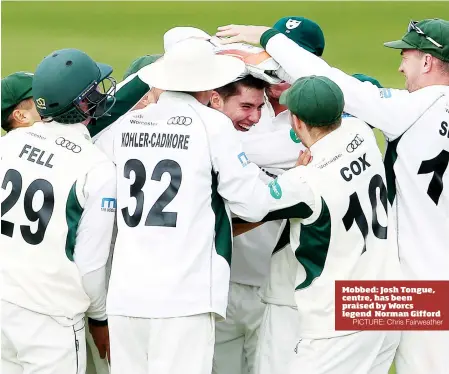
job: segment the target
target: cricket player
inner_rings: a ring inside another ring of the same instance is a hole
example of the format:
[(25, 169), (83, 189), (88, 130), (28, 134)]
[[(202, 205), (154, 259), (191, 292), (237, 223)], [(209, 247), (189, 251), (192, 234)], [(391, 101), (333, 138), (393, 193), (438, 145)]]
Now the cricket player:
[[(213, 365), (213, 373), (222, 374), (254, 373), (254, 368), (257, 344), (259, 336), (259, 329), (265, 306), (261, 301), (258, 292), (268, 273), (271, 255), (275, 245), (281, 222), (274, 221), (265, 223), (242, 235), (234, 236), (232, 253), (230, 283), (226, 320), (216, 322), (216, 336)], [(213, 90), (209, 106), (223, 113), (229, 117), (240, 139), (247, 136), (252, 131), (260, 126), (271, 126), (271, 117), (267, 116), (265, 121), (260, 122), (265, 104), (264, 90), (270, 85), (262, 80), (249, 75), (243, 78)]]
[[(411, 21), (401, 40), (385, 43), (387, 47), (401, 50), (402, 61), (399, 70), (406, 78), (406, 90), (379, 89), (373, 85), (360, 82), (312, 55), (275, 31), (265, 27), (232, 27), (217, 35), (237, 35), (228, 42), (257, 40), (291, 77), (296, 78), (311, 74), (321, 74), (332, 78), (342, 89), (346, 97), (345, 111), (363, 120), (382, 131), (389, 142), (385, 158), (388, 178), (389, 200), (393, 202), (397, 223), (399, 250), (402, 268), (406, 279), (423, 280), (449, 280), (447, 270), (449, 233), (447, 229), (449, 222), (449, 192), (445, 187), (449, 182), (447, 167), (449, 160), (448, 124), (449, 88), (449, 21), (440, 19), (426, 19), (419, 22)], [(416, 374), (426, 372), (444, 373), (447, 369), (446, 348), (449, 344), (449, 332), (445, 331), (424, 332), (404, 332), (396, 359), (396, 369), (399, 374)]]
[[(110, 66), (95, 62), (83, 52), (73, 49), (64, 49), (51, 53), (38, 65), (35, 75), (15, 74), (2, 80), (2, 123), (15, 129), (2, 138), (1, 154), (2, 164), (2, 225), (0, 250), (2, 259), (2, 372), (10, 374), (29, 373), (86, 373), (85, 314), (89, 319), (89, 327), (96, 345), (104, 356), (109, 350), (109, 343), (106, 310), (105, 264), (108, 258), (116, 201), (115, 168), (112, 162), (92, 144), (86, 126), (94, 118), (100, 118), (110, 111), (114, 103), (115, 81), (110, 76), (112, 70)], [(29, 126), (23, 125), (27, 122), (36, 121)], [(29, 102), (32, 95), (35, 107)], [(30, 93), (30, 79), (33, 87)]]
[[(393, 360), (400, 337), (400, 332), (362, 331), (335, 331), (335, 324), (334, 291), (335, 280), (372, 280), (397, 279), (400, 275), (395, 233), (394, 218), (387, 200), (386, 179), (381, 154), (370, 126), (355, 118), (342, 122), (344, 99), (342, 91), (334, 82), (325, 77), (312, 76), (299, 79), (281, 97), (281, 103), (286, 104), (291, 114), (292, 127), (303, 144), (311, 150), (312, 161), (309, 165), (297, 167), (284, 173), (270, 184), (270, 192), (278, 208), (291, 207), (287, 209), (290, 216), (290, 244), (299, 263), (296, 275), (295, 299), (298, 311), (298, 329), (299, 341), (295, 349), (296, 356), (291, 365), (289, 373), (354, 373), (387, 372)], [(280, 214), (278, 210), (270, 215), (276, 219)], [(364, 139), (355, 145), (354, 139)]]
[[(32, 97), (32, 79), (33, 73), (25, 72), (16, 72), (2, 79), (2, 93), (4, 100), (2, 100), (2, 128), (7, 132), (20, 127), (27, 127), (41, 120)], [(97, 118), (92, 118), (87, 127), (90, 135), (93, 141), (100, 136), (102, 131), (131, 109), (137, 109), (145, 106), (154, 101), (153, 97), (156, 93), (157, 89), (149, 87), (146, 83), (142, 82), (132, 69), (135, 65), (131, 65), (129, 69), (128, 79), (119, 83), (116, 87), (116, 93), (114, 97), (107, 97), (109, 101), (115, 100), (115, 104), (108, 113), (101, 117)], [(109, 373), (109, 365), (106, 356), (106, 352), (102, 350), (101, 355), (88, 329), (86, 332), (87, 346), (87, 365), (86, 374), (105, 374)], [(113, 245), (107, 265), (107, 274), (109, 274)], [(153, 58), (149, 61), (145, 60), (145, 66), (155, 61)]]
[(129, 114), (103, 134), (96, 144), (105, 150), (117, 165), (118, 187), (118, 232), (114, 255), (107, 305), (113, 354), (112, 373), (211, 373), (215, 333), (215, 316), (224, 317), (226, 312), (232, 242), (229, 210), (250, 220), (258, 220), (267, 213), (266, 185), (259, 179), (259, 169), (248, 161), (237, 139), (230, 119), (223, 114), (207, 107), (213, 89), (231, 82), (245, 70), (244, 63), (232, 57), (215, 55), (209, 42), (192, 39), (178, 43), (165, 53), (164, 58), (140, 70), (139, 75), (145, 82), (164, 91), (155, 104)]

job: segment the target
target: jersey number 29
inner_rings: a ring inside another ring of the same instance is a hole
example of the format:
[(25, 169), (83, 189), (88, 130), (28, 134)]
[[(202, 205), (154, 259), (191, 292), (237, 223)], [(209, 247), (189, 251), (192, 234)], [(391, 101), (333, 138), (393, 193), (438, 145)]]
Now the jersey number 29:
[[(52, 184), (46, 180), (42, 179), (35, 179), (25, 191), (24, 202), (24, 211), (27, 218), (32, 222), (38, 221), (37, 230), (33, 233), (30, 226), (26, 225), (20, 225), (20, 230), (23, 238), (28, 244), (35, 245), (39, 244), (43, 241), (45, 233), (54, 209), (54, 193)], [(9, 169), (6, 173), (2, 185), (2, 189), (6, 190), (7, 186), (10, 182), (12, 186), (10, 194), (5, 198), (1, 205), (1, 213), (2, 217), (13, 208), (19, 199), (22, 189), (22, 176), (16, 169)], [(13, 222), (1, 219), (1, 234), (9, 237), (13, 236), (15, 226)], [(43, 195), (43, 203), (39, 210), (33, 210), (33, 198), (38, 191), (41, 191)]]

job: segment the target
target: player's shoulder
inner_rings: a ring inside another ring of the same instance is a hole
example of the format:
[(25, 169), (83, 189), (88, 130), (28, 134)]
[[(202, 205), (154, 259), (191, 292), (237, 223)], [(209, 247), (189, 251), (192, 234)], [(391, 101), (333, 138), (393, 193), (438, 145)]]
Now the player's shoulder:
[(227, 133), (231, 132), (235, 132), (231, 119), (223, 113), (219, 111), (201, 104), (196, 107), (196, 109), (201, 121), (203, 122), (208, 133), (212, 134), (221, 135), (223, 136)]

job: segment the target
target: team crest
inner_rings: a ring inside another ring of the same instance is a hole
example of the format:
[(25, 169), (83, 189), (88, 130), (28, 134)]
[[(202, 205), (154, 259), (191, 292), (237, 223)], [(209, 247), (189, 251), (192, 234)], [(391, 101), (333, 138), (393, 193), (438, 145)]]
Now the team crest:
[(46, 104), (44, 99), (42, 98), (38, 98), (36, 101), (36, 106), (41, 109), (46, 109)]
[(301, 23), (302, 22), (297, 20), (291, 19), (289, 19), (286, 23), (286, 28), (288, 29), (286, 32), (288, 33), (289, 31), (288, 30), (290, 30), (297, 28)]

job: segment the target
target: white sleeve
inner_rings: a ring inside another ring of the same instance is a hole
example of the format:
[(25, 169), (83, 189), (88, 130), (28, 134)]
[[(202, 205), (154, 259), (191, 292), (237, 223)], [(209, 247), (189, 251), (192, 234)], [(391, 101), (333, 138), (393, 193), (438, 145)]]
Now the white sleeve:
[(290, 126), (282, 126), (274, 131), (250, 134), (250, 131), (241, 137), (243, 148), (250, 161), (255, 163), (260, 167), (269, 167), (274, 168), (289, 169), (295, 166), (299, 156), (300, 151), (305, 149), (304, 145), (298, 141), (294, 141), (292, 131)]
[(85, 291), (91, 300), (91, 304), (86, 314), (92, 318), (101, 320), (106, 318), (105, 310), (106, 290), (106, 271), (105, 267), (109, 256), (116, 206), (116, 174), (115, 167), (112, 162), (108, 161), (97, 164), (86, 176), (84, 180), (77, 180), (78, 196), (81, 192), (83, 210), (77, 231), (74, 252), (74, 261), (79, 270)]
[(260, 221), (268, 212), (266, 186), (259, 177), (260, 169), (253, 163), (249, 161), (244, 151), (230, 119), (224, 115), (217, 112), (215, 118), (214, 128), (207, 130), (210, 146), (210, 150), (213, 169), (218, 178), (218, 193), (225, 199), (233, 213), (246, 220), (252, 222)]
[(265, 46), (266, 50), (282, 67), (289, 76), (294, 80), (304, 76), (315, 75), (326, 76), (338, 84), (344, 93), (345, 101), (345, 111), (350, 114), (381, 130), (390, 140), (394, 140), (401, 135), (420, 118), (423, 113), (443, 95), (437, 92), (431, 95), (424, 90), (419, 90), (413, 93), (403, 90), (386, 88), (380, 89), (369, 82), (362, 82), (338, 69), (331, 67), (322, 59), (307, 51), (282, 34), (277, 34), (269, 39)]
[(302, 174), (305, 168), (304, 166), (299, 166), (285, 172), (274, 180), (268, 186), (268, 190), (271, 197), (269, 205), (270, 214), (265, 217), (263, 221), (293, 218), (307, 218), (311, 216), (315, 210), (315, 208), (320, 206), (319, 201), (321, 197), (314, 193)]

